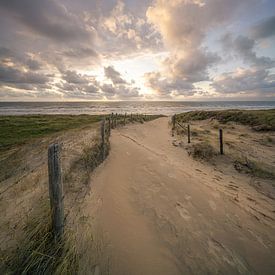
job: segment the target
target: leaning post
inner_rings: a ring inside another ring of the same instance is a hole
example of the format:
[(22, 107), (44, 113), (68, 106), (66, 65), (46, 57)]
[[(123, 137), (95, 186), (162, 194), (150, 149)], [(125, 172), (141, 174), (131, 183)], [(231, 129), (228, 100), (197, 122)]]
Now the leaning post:
[(49, 187), (49, 191), (51, 211), (52, 227), (53, 232), (55, 240), (56, 241), (63, 237), (64, 229), (64, 213), (63, 192), (62, 175), (60, 157), (60, 144), (51, 144), (48, 149), (48, 167)]
[(192, 142), (191, 141), (190, 136), (190, 125), (188, 123), (188, 129), (187, 127), (188, 133), (188, 143)]
[(223, 130), (221, 129), (219, 129), (219, 134), (220, 148), (220, 154), (223, 155), (224, 154), (223, 145)]

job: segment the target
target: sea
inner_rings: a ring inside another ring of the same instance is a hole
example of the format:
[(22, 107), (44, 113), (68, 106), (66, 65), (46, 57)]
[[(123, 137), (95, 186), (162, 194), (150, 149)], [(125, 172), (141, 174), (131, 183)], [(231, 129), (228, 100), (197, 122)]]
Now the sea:
[(168, 115), (197, 110), (214, 110), (237, 109), (253, 110), (258, 109), (275, 109), (275, 101), (218, 101), (212, 102), (206, 101), (202, 102), (198, 101), (125, 101), (114, 102), (112, 101), (104, 102), (100, 101), (94, 102), (88, 101), (90, 102), (0, 102), (0, 115), (20, 115), (43, 114), (68, 114), (72, 115), (87, 114), (96, 115), (94, 114), (127, 113), (157, 114)]

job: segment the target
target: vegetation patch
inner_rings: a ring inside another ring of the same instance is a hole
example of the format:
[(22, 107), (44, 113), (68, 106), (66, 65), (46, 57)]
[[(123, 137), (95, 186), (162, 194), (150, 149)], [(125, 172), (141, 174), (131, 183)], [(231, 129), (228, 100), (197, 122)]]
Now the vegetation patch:
[(184, 113), (177, 115), (177, 121), (186, 122), (194, 120), (198, 120), (215, 119), (222, 123), (235, 122), (240, 124), (247, 125), (251, 126), (254, 130), (259, 131), (268, 131), (270, 130), (275, 131), (275, 108), (270, 110), (234, 110), (212, 111), (195, 111)]
[(261, 164), (251, 160), (247, 158), (243, 158), (245, 159), (238, 159), (234, 161), (234, 167), (238, 172), (243, 173), (250, 174), (253, 176), (266, 179), (275, 179), (275, 173), (271, 170), (269, 170), (261, 165)]
[(23, 144), (32, 139), (47, 136), (47, 135), (66, 130), (78, 128), (82, 127), (98, 122), (102, 119), (102, 116), (92, 115), (25, 115), (23, 116), (0, 116), (0, 151), (3, 150), (8, 149), (14, 145)]
[(193, 144), (187, 148), (188, 154), (192, 156), (193, 158), (203, 160), (210, 160), (215, 156), (217, 155), (212, 145), (207, 142), (202, 142), (194, 144)]
[(73, 238), (73, 232), (65, 231), (66, 232), (62, 240), (55, 240), (51, 230), (49, 202), (45, 199), (44, 199), (39, 208), (33, 211), (28, 218), (27, 222), (24, 229), (25, 237), (22, 242), (20, 242), (17, 249), (10, 255), (9, 255), (3, 260), (0, 268), (1, 274), (75, 274), (78, 268), (78, 257), (72, 240)]

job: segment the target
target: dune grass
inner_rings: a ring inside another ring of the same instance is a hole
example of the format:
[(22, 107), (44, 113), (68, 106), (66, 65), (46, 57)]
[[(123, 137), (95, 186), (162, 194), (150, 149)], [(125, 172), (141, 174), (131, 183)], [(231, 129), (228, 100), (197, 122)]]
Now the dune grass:
[(66, 231), (63, 239), (55, 240), (51, 230), (50, 213), (49, 203), (47, 199), (42, 199), (39, 207), (32, 211), (29, 216), (24, 228), (25, 236), (19, 244), (17, 249), (3, 260), (0, 268), (1, 274), (75, 274), (78, 267), (78, 256), (73, 241), (74, 233), (68, 230)]
[(177, 120), (181, 122), (186, 122), (194, 120), (217, 119), (220, 123), (234, 122), (245, 125), (249, 125), (254, 129), (258, 131), (266, 131), (270, 130), (275, 131), (275, 109), (270, 110), (233, 110), (211, 111), (193, 111), (177, 115)]
[[(21, 116), (0, 116), (0, 151), (2, 151), (10, 148), (13, 146), (23, 144), (35, 138), (39, 138), (58, 132), (66, 130), (79, 128), (87, 126), (100, 121), (104, 116), (102, 115), (25, 115)], [(128, 114), (126, 121), (127, 123), (132, 122), (141, 122), (145, 121), (145, 118), (140, 116), (134, 115), (132, 117), (132, 121), (130, 121), (130, 117)], [(124, 119), (124, 115), (119, 114), (118, 117), (118, 124), (123, 124)], [(146, 121), (152, 120), (161, 116), (149, 115), (146, 117)]]
[(0, 116), (0, 151), (7, 149), (15, 145), (23, 144), (30, 140), (34, 138), (40, 138), (57, 132), (81, 127), (86, 126), (99, 121), (103, 116), (91, 115), (29, 115), (25, 116)]

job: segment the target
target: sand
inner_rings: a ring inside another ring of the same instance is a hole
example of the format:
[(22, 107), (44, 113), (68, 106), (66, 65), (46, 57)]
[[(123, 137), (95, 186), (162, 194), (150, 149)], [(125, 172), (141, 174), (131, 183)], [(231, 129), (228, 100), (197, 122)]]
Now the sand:
[[(96, 242), (103, 244), (95, 273), (124, 274), (235, 274), (274, 274), (275, 266), (275, 200), (258, 191), (250, 184), (251, 177), (229, 169), (224, 173), (215, 166), (199, 162), (191, 158), (182, 146), (174, 146), (176, 137), (172, 137), (167, 118), (161, 118), (147, 123), (130, 125), (113, 131), (111, 137), (111, 149), (109, 157), (101, 166), (97, 168), (91, 179), (91, 193), (86, 198), (83, 208), (83, 213), (88, 216), (93, 225)], [(222, 163), (224, 157), (219, 157)]]

